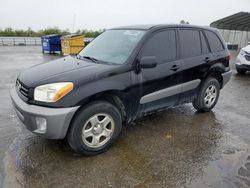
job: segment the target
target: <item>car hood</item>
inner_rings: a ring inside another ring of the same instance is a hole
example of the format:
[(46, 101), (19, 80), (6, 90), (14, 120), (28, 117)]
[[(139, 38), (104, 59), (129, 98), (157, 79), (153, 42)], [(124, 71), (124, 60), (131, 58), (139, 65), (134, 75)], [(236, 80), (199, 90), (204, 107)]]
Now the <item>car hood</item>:
[(87, 61), (77, 59), (70, 56), (66, 56), (68, 57), (58, 59), (50, 62), (36, 65), (27, 69), (20, 74), (18, 78), (22, 83), (28, 87), (34, 88), (35, 87), (42, 84), (61, 82), (72, 82), (77, 85), (82, 83), (80, 82), (87, 82), (101, 77), (111, 71), (117, 66), (113, 65), (109, 65), (99, 64)]
[(241, 49), (247, 52), (248, 53), (250, 53), (250, 45), (247, 46)]

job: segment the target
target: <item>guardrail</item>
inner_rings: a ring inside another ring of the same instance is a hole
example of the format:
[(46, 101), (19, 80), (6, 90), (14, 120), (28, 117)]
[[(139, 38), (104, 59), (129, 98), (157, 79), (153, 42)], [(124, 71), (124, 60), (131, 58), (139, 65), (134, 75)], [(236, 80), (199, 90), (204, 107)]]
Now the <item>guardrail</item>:
[[(41, 46), (41, 38), (39, 37), (0, 37), (0, 46)], [(93, 40), (93, 38), (85, 38), (84, 40), (87, 44)]]
[(0, 37), (0, 46), (37, 46), (41, 45), (41, 38), (39, 37)]

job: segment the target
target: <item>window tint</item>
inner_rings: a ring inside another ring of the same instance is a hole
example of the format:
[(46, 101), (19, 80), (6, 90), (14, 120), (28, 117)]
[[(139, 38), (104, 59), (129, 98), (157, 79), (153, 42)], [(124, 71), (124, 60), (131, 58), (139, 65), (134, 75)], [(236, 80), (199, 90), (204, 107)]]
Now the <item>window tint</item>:
[(201, 39), (202, 49), (202, 53), (205, 54), (209, 53), (209, 51), (206, 40), (205, 39), (204, 35), (201, 31), (200, 33)]
[(207, 37), (210, 47), (212, 52), (216, 52), (224, 50), (224, 48), (220, 40), (217, 35), (210, 31), (205, 31), (205, 33)]
[(179, 31), (180, 45), (180, 50), (181, 56), (182, 58), (186, 58), (193, 57), (201, 55), (201, 43), (200, 38), (199, 31), (195, 30), (181, 30)]
[(173, 30), (169, 30), (165, 31), (159, 32), (152, 36), (146, 44), (142, 52), (142, 57), (147, 56), (155, 56), (158, 63), (174, 60), (176, 59), (176, 42), (175, 31)]

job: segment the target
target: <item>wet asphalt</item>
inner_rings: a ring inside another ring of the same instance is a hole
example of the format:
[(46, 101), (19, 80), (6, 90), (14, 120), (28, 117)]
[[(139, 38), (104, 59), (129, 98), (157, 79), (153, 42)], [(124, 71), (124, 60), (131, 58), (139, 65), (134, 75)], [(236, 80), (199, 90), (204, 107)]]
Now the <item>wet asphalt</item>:
[(120, 137), (110, 150), (100, 155), (92, 157), (83, 157), (73, 152), (64, 140), (47, 140), (39, 137), (27, 131), (17, 118), (10, 101), (9, 90), (13, 87), (19, 72), (33, 65), (61, 57), (57, 55), (42, 55), (40, 47), (6, 47), (0, 47), (0, 159), (0, 187), (134, 187), (138, 188), (157, 187), (250, 187), (250, 74), (240, 76), (233, 69), (233, 75), (231, 80), (221, 92), (218, 103), (212, 112), (206, 113), (197, 113), (190, 103), (166, 110), (143, 118), (125, 126)]

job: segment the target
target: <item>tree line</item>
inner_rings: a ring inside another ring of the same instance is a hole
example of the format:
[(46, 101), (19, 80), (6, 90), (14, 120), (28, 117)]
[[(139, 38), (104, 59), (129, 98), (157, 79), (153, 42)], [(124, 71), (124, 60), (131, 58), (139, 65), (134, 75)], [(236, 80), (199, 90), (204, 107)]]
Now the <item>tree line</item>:
[[(35, 31), (30, 28), (26, 29), (27, 30), (19, 29), (15, 29), (15, 30), (9, 27), (10, 28), (0, 29), (0, 36), (3, 37), (40, 37), (45, 35), (56, 34), (66, 35), (71, 34), (69, 30), (68, 29), (64, 30), (62, 30), (56, 27), (48, 28), (37, 31)], [(91, 30), (86, 30), (82, 29), (84, 30), (78, 30), (74, 33), (77, 34), (83, 34), (85, 37), (94, 38), (101, 34), (104, 30), (99, 30), (95, 31)]]
[[(35, 31), (30, 28), (26, 29), (27, 30), (19, 29), (15, 29), (15, 30), (9, 27), (8, 28), (2, 29), (0, 29), (0, 37), (40, 37), (45, 35), (56, 34), (66, 35), (71, 34), (69, 30), (68, 29), (64, 30), (62, 30), (57, 27), (52, 27), (44, 29), (37, 31)], [(101, 34), (101, 33), (105, 31), (105, 29), (97, 30), (98, 31), (88, 30), (85, 29), (81, 30), (80, 29), (76, 31), (75, 34), (83, 34), (85, 37), (94, 38)], [(183, 24), (189, 24), (189, 22), (184, 20), (181, 20), (180, 23)]]

